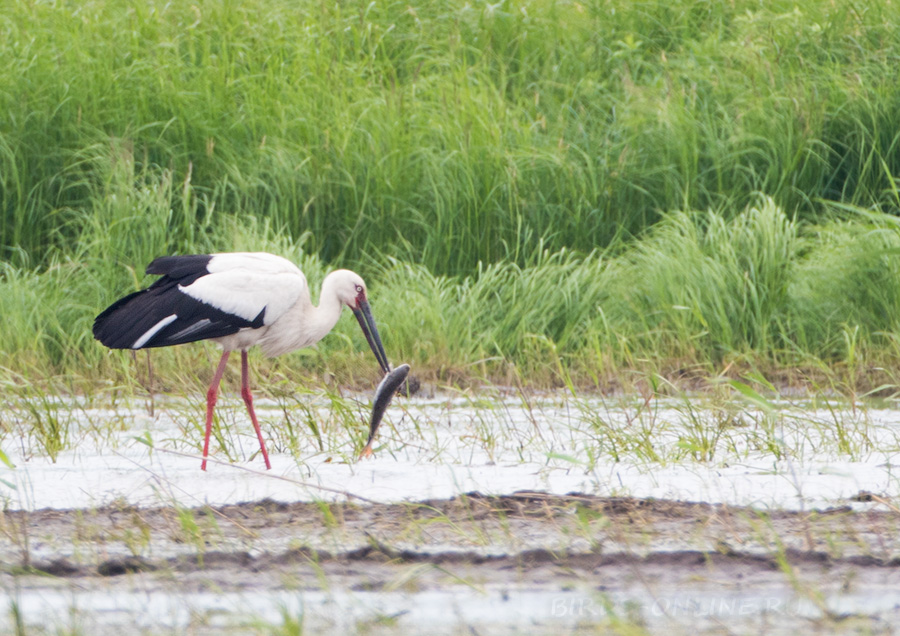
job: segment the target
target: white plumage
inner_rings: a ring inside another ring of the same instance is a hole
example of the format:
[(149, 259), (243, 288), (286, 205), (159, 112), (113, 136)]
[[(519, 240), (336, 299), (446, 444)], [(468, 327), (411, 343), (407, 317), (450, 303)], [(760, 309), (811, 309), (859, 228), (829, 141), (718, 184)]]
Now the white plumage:
[(208, 274), (197, 279), (189, 285), (178, 287), (181, 291), (191, 297), (214, 306), (223, 311), (252, 321), (261, 311), (265, 310), (264, 324), (270, 325), (283, 315), (303, 296), (309, 301), (309, 288), (305, 277), (299, 268), (285, 258), (266, 253), (228, 253), (213, 255), (207, 266)]

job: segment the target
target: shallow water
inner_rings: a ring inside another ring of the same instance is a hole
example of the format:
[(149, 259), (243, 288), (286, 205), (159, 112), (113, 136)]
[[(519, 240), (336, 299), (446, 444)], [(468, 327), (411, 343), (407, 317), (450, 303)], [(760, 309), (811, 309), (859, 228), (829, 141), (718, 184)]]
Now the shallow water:
[[(653, 596), (645, 590), (610, 591), (545, 589), (538, 586), (528, 589), (493, 586), (477, 590), (462, 586), (447, 590), (376, 592), (341, 590), (317, 591), (178, 592), (152, 587), (142, 588), (141, 581), (132, 580), (123, 592), (121, 583), (104, 590), (81, 592), (72, 589), (19, 591), (15, 599), (27, 625), (48, 629), (76, 629), (89, 634), (152, 633), (245, 633), (297, 621), (307, 633), (466, 634), (554, 634), (630, 622), (651, 629), (685, 634), (728, 629), (730, 633), (790, 633), (811, 628), (828, 612), (840, 617), (879, 615), (881, 626), (900, 619), (900, 592), (861, 588), (849, 594), (829, 595), (817, 602), (772, 588), (768, 593), (745, 593), (708, 586), (705, 590), (684, 591), (657, 587)], [(14, 627), (8, 618), (0, 624), (5, 631)]]
[(521, 490), (662, 498), (772, 508), (804, 509), (851, 504), (861, 491), (886, 495), (897, 494), (900, 471), (900, 410), (884, 409), (787, 407), (773, 416), (740, 405), (704, 409), (703, 403), (659, 402), (651, 409), (611, 404), (599, 399), (550, 398), (507, 399), (455, 398), (395, 400), (381, 428), (374, 458), (355, 462), (360, 436), (365, 434), (369, 404), (363, 399), (357, 405), (358, 430), (350, 432), (328, 402), (310, 400), (294, 418), (321, 417), (321, 448), (306, 428), (293, 436), (294, 450), (288, 453), (284, 435), (285, 407), (259, 401), (261, 426), (268, 437), (273, 470), (264, 470), (253, 433), (239, 400), (224, 405), (223, 438), (239, 461), (230, 464), (217, 438), (212, 441), (212, 460), (208, 472), (199, 471), (199, 459), (172, 453), (197, 454), (201, 440), (202, 405), (178, 400), (158, 403), (152, 417), (142, 408), (59, 403), (57, 409), (67, 417), (71, 447), (51, 459), (32, 441), (7, 437), (2, 446), (17, 468), (2, 467), (0, 490), (8, 509), (79, 508), (118, 502), (144, 506), (221, 504), (269, 498), (288, 501), (357, 497), (382, 502), (446, 498), (462, 493), (506, 494)]

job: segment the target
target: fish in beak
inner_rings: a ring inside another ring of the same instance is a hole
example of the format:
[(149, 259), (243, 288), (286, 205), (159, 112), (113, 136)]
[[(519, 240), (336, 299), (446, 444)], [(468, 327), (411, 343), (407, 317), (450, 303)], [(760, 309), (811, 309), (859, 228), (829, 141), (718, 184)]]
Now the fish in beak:
[(390, 403), (392, 398), (409, 374), (410, 368), (409, 364), (402, 364), (384, 376), (376, 391), (370, 423), (370, 429), (367, 441), (357, 460), (371, 456), (373, 452), (372, 447), (377, 430), (385, 412)]

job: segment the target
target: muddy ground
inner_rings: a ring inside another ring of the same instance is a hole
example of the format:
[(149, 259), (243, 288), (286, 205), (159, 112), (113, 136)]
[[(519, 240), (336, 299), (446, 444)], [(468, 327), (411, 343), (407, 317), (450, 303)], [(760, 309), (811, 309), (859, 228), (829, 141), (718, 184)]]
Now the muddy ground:
[[(448, 633), (503, 633), (521, 630), (520, 614), (531, 612), (528, 632), (590, 632), (600, 629), (725, 633), (775, 633), (788, 631), (891, 633), (900, 616), (900, 513), (888, 501), (850, 502), (844, 507), (808, 512), (769, 511), (682, 502), (528, 493), (492, 498), (473, 493), (452, 499), (398, 504), (257, 502), (191, 509), (115, 506), (84, 510), (6, 511), (0, 518), (0, 555), (3, 585), (11, 608), (28, 605), (15, 599), (43, 598), (63, 590), (72, 595), (130, 589), (174, 595), (322, 591), (401, 598), (399, 611), (366, 623), (366, 633), (441, 632), (413, 621), (417, 601), (429, 593), (458, 591), (473, 602), (496, 595), (499, 609), (474, 619), (457, 606), (455, 620), (442, 622)], [(304, 622), (304, 633), (329, 630), (328, 616)], [(172, 631), (204, 634), (209, 622), (195, 621)], [(17, 611), (7, 623), (42, 625), (39, 619)], [(504, 611), (503, 600), (525, 598), (527, 604)]]

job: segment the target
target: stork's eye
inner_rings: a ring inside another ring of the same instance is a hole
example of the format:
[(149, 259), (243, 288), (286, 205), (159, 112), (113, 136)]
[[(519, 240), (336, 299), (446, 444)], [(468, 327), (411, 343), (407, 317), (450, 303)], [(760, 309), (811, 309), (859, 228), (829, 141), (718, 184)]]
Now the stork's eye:
[(362, 286), (357, 284), (355, 287), (355, 289), (357, 293), (361, 293), (363, 292), (363, 288)]

